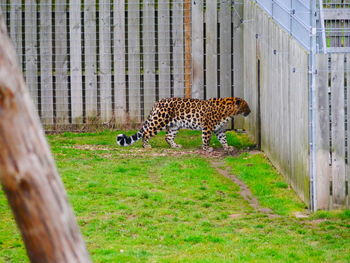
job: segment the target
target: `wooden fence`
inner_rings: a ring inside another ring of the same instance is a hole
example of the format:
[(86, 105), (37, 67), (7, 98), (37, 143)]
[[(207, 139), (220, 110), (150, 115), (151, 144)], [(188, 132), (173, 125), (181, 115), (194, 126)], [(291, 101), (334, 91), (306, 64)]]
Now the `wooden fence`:
[[(104, 123), (119, 125), (142, 122), (149, 113), (154, 102), (161, 98), (174, 96), (183, 97), (185, 93), (185, 85), (189, 88), (192, 80), (192, 96), (199, 98), (221, 97), (235, 95), (242, 96), (241, 74), (241, 66), (237, 66), (238, 74), (234, 75), (235, 66), (241, 64), (242, 32), (240, 28), (240, 14), (244, 7), (225, 0), (211, 1), (197, 0), (185, 5), (186, 1), (174, 0), (71, 0), (63, 1), (43, 0), (39, 1), (29, 0), (5, 0), (0, 3), (0, 7), (6, 20), (8, 31), (16, 47), (22, 69), (33, 100), (43, 123), (47, 129)], [(242, 126), (237, 121), (237, 127)]]
[(306, 204), (310, 204), (310, 195), (308, 129), (308, 54), (302, 46), (276, 23), (272, 18), (253, 1), (246, 0), (244, 12), (244, 57), (244, 93), (245, 97), (252, 107), (252, 112), (245, 123), (245, 127), (258, 143), (274, 165), (287, 178), (294, 189)]
[(317, 162), (316, 170), (317, 174), (317, 204), (318, 208), (323, 209), (349, 208), (349, 198), (348, 187), (350, 176), (349, 158), (350, 148), (349, 142), (350, 92), (349, 80), (350, 74), (350, 53), (340, 53), (336, 54), (317, 54), (317, 80), (316, 89), (317, 93), (316, 102), (317, 111), (316, 126), (316, 144), (317, 150), (316, 154)]
[(246, 0), (244, 14), (244, 47), (244, 95), (252, 107), (252, 113), (245, 123), (245, 127), (256, 140), (278, 170), (287, 177), (293, 187), (306, 204), (310, 204), (312, 198), (310, 193), (311, 185), (309, 166), (310, 158), (310, 149), (309, 126), (313, 121), (316, 128), (315, 148), (316, 152), (316, 195), (314, 201), (317, 209), (330, 209), (349, 208), (349, 191), (350, 169), (349, 165), (350, 147), (349, 139), (350, 93), (349, 79), (350, 75), (350, 53), (316, 54), (316, 120), (312, 120), (309, 114), (309, 91), (308, 60), (309, 54), (264, 11), (254, 1)]

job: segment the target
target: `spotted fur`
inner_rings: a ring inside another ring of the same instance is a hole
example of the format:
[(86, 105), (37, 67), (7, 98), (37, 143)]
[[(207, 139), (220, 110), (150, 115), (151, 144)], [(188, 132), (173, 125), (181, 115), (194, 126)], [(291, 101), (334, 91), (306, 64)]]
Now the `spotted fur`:
[(250, 113), (250, 109), (246, 101), (240, 98), (234, 97), (221, 98), (205, 100), (195, 99), (172, 98), (162, 99), (155, 103), (149, 116), (139, 131), (130, 137), (124, 134), (117, 135), (116, 142), (121, 146), (128, 146), (142, 138), (143, 142), (143, 147), (147, 148), (151, 147), (148, 142), (151, 137), (155, 135), (160, 131), (165, 129), (168, 132), (165, 139), (171, 147), (178, 148), (182, 146), (175, 143), (174, 139), (179, 129), (183, 128), (197, 130), (202, 130), (203, 150), (211, 150), (209, 144), (213, 131), (225, 150), (230, 149), (227, 143), (224, 126), (227, 121), (232, 117), (239, 114), (246, 116)]

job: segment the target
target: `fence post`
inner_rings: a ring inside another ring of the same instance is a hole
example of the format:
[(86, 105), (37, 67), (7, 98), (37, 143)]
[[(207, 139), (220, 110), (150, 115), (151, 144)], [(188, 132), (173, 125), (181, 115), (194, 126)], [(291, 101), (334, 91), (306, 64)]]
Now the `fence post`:
[(191, 64), (192, 60), (191, 53), (191, 0), (185, 0), (184, 3), (184, 21), (185, 41), (185, 73), (184, 71), (185, 77), (185, 97), (190, 99), (191, 95)]
[(64, 187), (57, 172), (42, 129), (38, 118), (16, 61), (16, 54), (7, 35), (4, 22), (0, 13), (0, 141), (0, 182), (9, 202), (22, 235), (31, 262), (90, 262), (89, 256), (75, 220), (72, 210), (68, 202)]
[(315, 125), (316, 115), (316, 111), (315, 107), (316, 103), (316, 78), (316, 73), (315, 75), (316, 65), (315, 61), (316, 55), (316, 6), (316, 0), (312, 0), (311, 3), (310, 24), (311, 24), (310, 44), (311, 48), (309, 56), (309, 135), (310, 167), (310, 208), (313, 212), (317, 210), (317, 191), (316, 184), (317, 186), (316, 161), (316, 151), (317, 147), (316, 142), (316, 129)]

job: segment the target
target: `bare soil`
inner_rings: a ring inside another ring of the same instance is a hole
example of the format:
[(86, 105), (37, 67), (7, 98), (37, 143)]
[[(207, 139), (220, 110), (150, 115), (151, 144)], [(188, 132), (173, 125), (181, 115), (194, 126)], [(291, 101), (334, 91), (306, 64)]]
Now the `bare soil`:
[(242, 181), (235, 176), (230, 173), (227, 169), (224, 162), (220, 160), (216, 159), (212, 159), (211, 162), (212, 166), (222, 175), (227, 178), (228, 178), (233, 181), (236, 185), (238, 185), (240, 189), (239, 193), (249, 204), (253, 209), (261, 213), (265, 214), (270, 218), (275, 218), (280, 216), (278, 215), (273, 213), (273, 211), (269, 208), (262, 207), (259, 203), (257, 199), (252, 193), (247, 185)]

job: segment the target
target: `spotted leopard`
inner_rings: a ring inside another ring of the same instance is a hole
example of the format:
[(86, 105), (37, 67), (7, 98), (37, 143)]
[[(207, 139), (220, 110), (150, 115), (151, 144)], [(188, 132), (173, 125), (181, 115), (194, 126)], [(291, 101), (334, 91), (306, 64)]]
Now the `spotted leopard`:
[(202, 135), (203, 149), (207, 151), (213, 150), (209, 146), (210, 141), (213, 131), (226, 151), (233, 148), (227, 144), (225, 129), (225, 123), (233, 116), (241, 114), (246, 116), (250, 113), (250, 109), (246, 101), (240, 98), (234, 97), (228, 97), (226, 98), (215, 98), (207, 100), (180, 98), (170, 98), (162, 99), (155, 103), (148, 118), (144, 123), (141, 129), (135, 134), (130, 137), (124, 134), (119, 134), (116, 139), (117, 143), (121, 146), (128, 146), (142, 138), (144, 148), (150, 148), (149, 139), (160, 131), (165, 129), (167, 133), (165, 140), (171, 147), (178, 148), (182, 146), (175, 143), (174, 139), (179, 129), (186, 128), (184, 129), (202, 130)]

